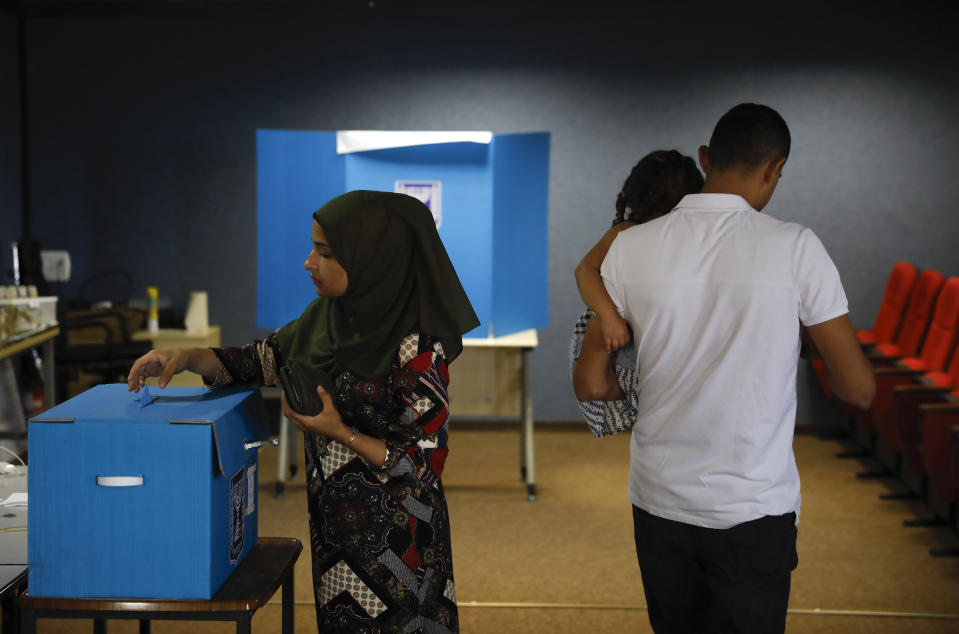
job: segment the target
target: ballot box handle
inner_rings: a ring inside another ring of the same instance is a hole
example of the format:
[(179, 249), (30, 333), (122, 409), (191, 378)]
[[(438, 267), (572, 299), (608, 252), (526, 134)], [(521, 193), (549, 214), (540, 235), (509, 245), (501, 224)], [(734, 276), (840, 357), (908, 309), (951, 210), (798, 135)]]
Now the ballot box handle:
[(144, 477), (141, 475), (137, 476), (96, 476), (96, 483), (98, 486), (111, 487), (121, 487), (144, 486)]
[(244, 450), (248, 452), (252, 449), (260, 447), (267, 444), (274, 446), (279, 446), (279, 439), (273, 436), (273, 438), (251, 442), (248, 442), (244, 437), (243, 442)]

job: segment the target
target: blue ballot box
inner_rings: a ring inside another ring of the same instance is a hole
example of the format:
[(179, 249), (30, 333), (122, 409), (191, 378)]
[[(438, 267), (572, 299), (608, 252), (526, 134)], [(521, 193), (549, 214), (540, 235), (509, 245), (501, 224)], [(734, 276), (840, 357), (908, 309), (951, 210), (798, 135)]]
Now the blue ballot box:
[(262, 398), (257, 389), (153, 388), (149, 401), (141, 400), (123, 384), (99, 385), (35, 417), (29, 424), (29, 516), (28, 539), (29, 593), (37, 597), (210, 598), (255, 544), (257, 539), (257, 448), (247, 445), (269, 437)]

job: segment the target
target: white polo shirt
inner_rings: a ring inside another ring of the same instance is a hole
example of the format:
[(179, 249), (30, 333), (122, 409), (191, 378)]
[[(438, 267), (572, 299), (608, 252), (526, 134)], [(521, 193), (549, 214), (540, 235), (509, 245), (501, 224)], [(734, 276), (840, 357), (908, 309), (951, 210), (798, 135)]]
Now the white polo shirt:
[(687, 194), (672, 213), (621, 232), (613, 242), (601, 269), (609, 294), (633, 330), (637, 348), (637, 386), (639, 390), (637, 421), (632, 431), (629, 497), (633, 504), (659, 517), (711, 528), (726, 528), (767, 515), (800, 514), (799, 477), (792, 450), (796, 403), (796, 378), (800, 343), (799, 324), (814, 325), (848, 313), (847, 300), (837, 271), (819, 239), (808, 228), (770, 218), (752, 209), (741, 196), (727, 194)]

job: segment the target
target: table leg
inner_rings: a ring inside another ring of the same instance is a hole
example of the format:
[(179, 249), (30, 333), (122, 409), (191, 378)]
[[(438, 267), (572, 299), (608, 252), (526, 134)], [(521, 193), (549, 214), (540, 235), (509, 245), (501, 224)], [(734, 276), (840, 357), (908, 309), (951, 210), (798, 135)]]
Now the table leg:
[(290, 423), (286, 416), (281, 412), (280, 417), (278, 434), (279, 444), (277, 479), (275, 487), (275, 497), (281, 500), (284, 496), (285, 483), (288, 458), (288, 439)]
[(107, 634), (107, 623), (105, 619), (99, 618), (94, 618), (93, 623), (93, 634)]
[(288, 425), (288, 449), (287, 453), (288, 463), (288, 479), (293, 480), (297, 478), (298, 467), (297, 458), (298, 453), (297, 446), (298, 428), (294, 425)]
[[(21, 608), (19, 616), (20, 626), (20, 634), (36, 634), (37, 624), (36, 614), (33, 610)], [(6, 620), (4, 623), (4, 631), (6, 631)]]
[(56, 405), (55, 378), (54, 339), (49, 339), (43, 343), (44, 359), (43, 357), (44, 404), (45, 409), (49, 409)]
[(237, 619), (236, 624), (236, 634), (251, 634), (251, 625), (252, 613), (248, 612), (241, 617)]
[(19, 618), (19, 611), (16, 594), (18, 590), (13, 590), (8, 597), (3, 599), (2, 604), (2, 630), (2, 634), (16, 634), (20, 631)]
[(292, 567), (287, 577), (284, 581), (282, 587), (282, 634), (294, 634), (294, 576)]
[(139, 634), (150, 634), (151, 629), (150, 620), (143, 619), (139, 621)]
[(536, 501), (535, 471), (533, 401), (530, 386), (530, 371), (529, 356), (530, 350), (523, 348), (522, 353), (522, 405), (523, 409), (522, 418), (522, 441), (521, 445), (522, 455), (522, 469), (523, 479), (527, 486), (528, 501)]

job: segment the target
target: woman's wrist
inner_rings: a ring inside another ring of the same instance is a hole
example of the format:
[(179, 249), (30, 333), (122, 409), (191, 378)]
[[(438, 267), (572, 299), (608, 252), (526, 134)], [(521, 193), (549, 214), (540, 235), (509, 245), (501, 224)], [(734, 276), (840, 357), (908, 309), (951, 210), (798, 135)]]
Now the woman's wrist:
[(195, 356), (195, 348), (183, 348), (181, 350), (183, 354), (183, 359), (181, 371), (186, 371), (195, 372), (194, 368), (196, 367), (197, 363)]
[(349, 432), (349, 436), (346, 440), (344, 444), (348, 447), (352, 448), (358, 432), (355, 426), (354, 427), (350, 427)]
[(186, 355), (185, 360), (184, 369), (212, 379), (218, 377), (219, 373), (225, 373), (230, 380), (232, 380), (226, 368), (222, 366), (213, 348), (206, 347), (202, 348), (198, 347), (194, 348), (185, 349)]
[(350, 426), (340, 421), (330, 438), (344, 445), (351, 447), (359, 434), (355, 427)]

